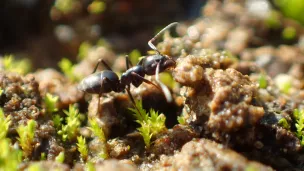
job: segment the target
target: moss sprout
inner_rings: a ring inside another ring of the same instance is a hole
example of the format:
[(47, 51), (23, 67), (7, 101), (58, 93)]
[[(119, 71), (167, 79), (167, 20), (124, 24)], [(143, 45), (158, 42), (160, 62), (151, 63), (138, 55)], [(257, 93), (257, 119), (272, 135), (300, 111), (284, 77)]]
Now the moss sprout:
[(82, 42), (79, 48), (78, 53), (78, 59), (81, 60), (82, 60), (87, 56), (89, 51), (92, 46), (89, 42), (85, 41), (86, 42)]
[(53, 96), (52, 94), (48, 93), (46, 93), (46, 95), (44, 99), (44, 102), (46, 107), (46, 111), (49, 113), (57, 112), (58, 110), (56, 106), (57, 102), (58, 102), (59, 98), (58, 96)]
[(304, 110), (295, 109), (293, 113), (294, 117), (296, 121), (295, 128), (296, 126), (296, 133), (295, 133), (297, 136), (301, 141), (301, 144), (303, 147), (304, 143), (304, 135), (303, 130), (304, 132), (303, 128), (304, 130)]
[(65, 141), (68, 139), (68, 140), (72, 141), (76, 138), (78, 134), (78, 130), (80, 126), (79, 113), (78, 109), (73, 105), (70, 105), (68, 111), (64, 110), (64, 113), (68, 116), (64, 119), (66, 120), (66, 124), (61, 126), (63, 127), (62, 128), (59, 132), (58, 130), (58, 134), (62, 136), (62, 140)]
[(304, 9), (304, 1), (302, 0), (274, 0), (275, 3), (280, 9), (285, 16), (292, 18), (303, 24), (304, 24), (304, 17), (303, 13)]
[(141, 101), (136, 101), (136, 107), (135, 109), (131, 108), (128, 109), (133, 112), (133, 116), (136, 118), (136, 122), (140, 124), (140, 126), (138, 129), (140, 133), (143, 137), (146, 147), (148, 148), (150, 147), (151, 139), (153, 136), (157, 134), (166, 129), (165, 123), (166, 117), (162, 114), (159, 115), (158, 112), (157, 112), (152, 109), (151, 108), (149, 113), (148, 113), (143, 109)]
[(137, 64), (138, 63), (141, 56), (142, 56), (139, 50), (135, 49), (133, 50), (129, 53), (129, 57), (132, 64)]
[(186, 120), (185, 120), (184, 116), (178, 116), (177, 119), (178, 123), (182, 125), (185, 125), (186, 124)]
[(0, 170), (7, 171), (17, 171), (18, 165), (21, 163), (22, 159), (22, 152), (19, 150), (12, 147), (9, 139), (3, 138), (5, 139), (0, 139), (0, 149), (1, 147), (0, 154)]
[(15, 72), (20, 74), (23, 75), (27, 73), (31, 70), (31, 64), (29, 60), (27, 59), (16, 60), (14, 56), (12, 55), (5, 55), (3, 58), (3, 64), (4, 70), (11, 72)]
[(6, 118), (5, 116), (2, 108), (0, 108), (0, 131), (1, 129), (0, 135), (0, 139), (2, 139), (6, 137), (9, 127), (10, 123), (11, 125), (11, 119), (9, 114)]
[(268, 85), (267, 80), (265, 74), (260, 74), (260, 75), (258, 79), (259, 88), (260, 88), (264, 89), (267, 88)]
[(284, 128), (289, 130), (290, 129), (290, 125), (285, 118), (281, 118), (278, 122), (278, 124)]
[(42, 170), (41, 164), (39, 163), (32, 163), (32, 165), (31, 163), (27, 169), (27, 171), (38, 171)]
[(88, 7), (88, 11), (92, 14), (99, 14), (103, 12), (106, 8), (106, 3), (100, 0), (94, 0)]
[(34, 138), (36, 127), (37, 124), (35, 120), (29, 120), (27, 123), (27, 125), (21, 125), (17, 128), (17, 132), (19, 136), (18, 140), (21, 147), (24, 153), (25, 158), (26, 157), (29, 157), (32, 153), (34, 146), (33, 147)]
[(61, 163), (63, 163), (65, 159), (65, 155), (63, 151), (61, 152), (55, 157), (55, 161)]
[(78, 136), (77, 139), (78, 143), (77, 144), (77, 148), (80, 153), (81, 157), (83, 161), (86, 161), (88, 157), (88, 147), (87, 149), (86, 139), (84, 137), (80, 136)]
[(284, 29), (282, 32), (282, 37), (286, 40), (291, 40), (296, 38), (297, 32), (296, 34), (296, 29), (293, 27), (290, 26), (285, 28)]
[(81, 78), (77, 75), (75, 75), (74, 70), (74, 66), (70, 60), (66, 58), (62, 58), (60, 62), (59, 61), (58, 65), (66, 77), (70, 79), (71, 81), (75, 82), (80, 80)]
[(267, 28), (268, 27), (274, 29), (280, 28), (281, 27), (280, 14), (278, 11), (272, 10), (269, 15), (267, 19), (265, 20)]
[(280, 74), (276, 76), (274, 80), (274, 81), (276, 85), (282, 93), (289, 94), (290, 90), (292, 87), (292, 77), (288, 75), (284, 74)]
[(85, 171), (95, 171), (96, 170), (94, 164), (91, 162), (87, 162), (85, 166)]
[(107, 159), (108, 157), (108, 151), (106, 145), (106, 141), (107, 141), (104, 133), (101, 127), (99, 127), (99, 126), (96, 119), (89, 119), (90, 128), (89, 126), (89, 128), (92, 132), (99, 140), (103, 145), (100, 153), (100, 157), (104, 159)]

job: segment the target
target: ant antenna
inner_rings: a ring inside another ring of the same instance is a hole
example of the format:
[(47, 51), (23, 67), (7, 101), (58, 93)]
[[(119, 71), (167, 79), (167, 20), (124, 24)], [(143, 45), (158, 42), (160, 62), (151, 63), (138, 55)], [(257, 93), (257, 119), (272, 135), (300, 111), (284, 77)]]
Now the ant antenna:
[(167, 101), (168, 102), (172, 102), (172, 97), (170, 92), (167, 86), (166, 86), (160, 81), (159, 77), (159, 73), (160, 63), (157, 64), (157, 65), (155, 78), (157, 83), (158, 83), (162, 90), (164, 94)]
[(161, 34), (172, 27), (178, 24), (178, 22), (174, 22), (170, 24), (164, 28), (159, 32), (150, 40), (149, 39), (148, 45), (149, 45), (151, 49), (155, 50), (159, 55), (160, 53), (152, 42), (156, 40), (160, 34)]

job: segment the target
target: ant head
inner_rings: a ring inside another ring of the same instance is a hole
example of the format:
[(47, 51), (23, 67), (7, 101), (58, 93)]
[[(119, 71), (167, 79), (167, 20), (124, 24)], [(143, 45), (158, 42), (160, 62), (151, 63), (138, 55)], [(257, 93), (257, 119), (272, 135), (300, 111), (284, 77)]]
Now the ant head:
[(164, 70), (171, 68), (174, 68), (176, 65), (176, 61), (172, 58), (166, 55), (162, 57), (165, 59), (162, 60), (161, 67), (165, 69)]

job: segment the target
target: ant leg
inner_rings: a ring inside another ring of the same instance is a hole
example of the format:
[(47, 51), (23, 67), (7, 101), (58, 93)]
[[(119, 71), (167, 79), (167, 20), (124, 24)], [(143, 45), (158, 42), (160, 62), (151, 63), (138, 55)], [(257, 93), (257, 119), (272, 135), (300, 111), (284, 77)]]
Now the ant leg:
[(109, 66), (104, 60), (100, 58), (99, 60), (98, 58), (98, 62), (94, 68), (93, 72), (92, 73), (92, 74), (95, 73), (100, 63), (102, 62), (103, 64), (107, 69), (112, 71), (112, 70)]
[(126, 90), (128, 94), (130, 99), (131, 99), (133, 105), (139, 113), (142, 117), (143, 115), (137, 107), (134, 99), (130, 91), (130, 86), (127, 86)]
[[(96, 115), (97, 117), (98, 113), (100, 113), (100, 98), (102, 93), (100, 92), (98, 95), (98, 100), (97, 113)], [(102, 86), (107, 79), (108, 81), (108, 78), (104, 77), (101, 82), (101, 84)]]
[(130, 67), (131, 66), (132, 67), (133, 66), (131, 61), (130, 60), (128, 55), (126, 55), (126, 63), (127, 71)]
[(170, 92), (167, 86), (162, 83), (159, 78), (159, 73), (160, 63), (157, 64), (155, 79), (156, 77), (156, 81), (160, 86), (161, 87), (167, 101), (168, 102), (172, 102), (172, 97)]
[(162, 90), (159, 86), (148, 80), (134, 72), (131, 73), (131, 74), (144, 82), (148, 84), (150, 84), (156, 87), (157, 89)]
[(159, 32), (150, 40), (149, 40), (148, 44), (150, 48), (154, 50), (159, 54), (160, 54), (160, 53), (152, 42), (156, 40), (160, 34), (161, 34), (172, 27), (178, 24), (178, 22), (174, 22), (170, 24), (164, 28)]
[(111, 67), (102, 59), (101, 61), (106, 68), (111, 71), (112, 71)]

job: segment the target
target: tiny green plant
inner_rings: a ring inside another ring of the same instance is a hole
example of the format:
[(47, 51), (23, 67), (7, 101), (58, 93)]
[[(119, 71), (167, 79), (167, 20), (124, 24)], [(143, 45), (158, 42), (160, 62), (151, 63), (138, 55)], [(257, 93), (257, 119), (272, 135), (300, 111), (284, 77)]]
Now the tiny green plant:
[(186, 123), (185, 117), (181, 115), (182, 116), (178, 116), (177, 119), (178, 123), (182, 125), (185, 125)]
[(68, 13), (71, 12), (74, 6), (74, 4), (75, 0), (56, 0), (54, 4), (55, 7), (60, 11), (64, 13)]
[(151, 108), (149, 113), (148, 114), (144, 108), (143, 110), (142, 102), (140, 101), (136, 101), (135, 108), (128, 108), (133, 112), (133, 116), (136, 118), (136, 122), (140, 124), (140, 126), (138, 129), (140, 133), (143, 137), (146, 147), (149, 148), (151, 143), (151, 138), (155, 135), (159, 134), (161, 132), (166, 129), (165, 123), (166, 117), (162, 114), (159, 115), (158, 112), (157, 112), (152, 109)]
[(131, 60), (132, 64), (134, 64), (138, 63), (139, 59), (141, 56), (141, 54), (139, 50), (135, 49), (133, 50), (129, 53), (130, 62)]
[(63, 151), (61, 152), (55, 157), (55, 161), (61, 163), (63, 163), (65, 159), (65, 155)]
[(10, 140), (6, 138), (2, 139), (0, 139), (0, 149), (1, 147), (0, 154), (0, 170), (6, 171), (16, 171), (18, 170), (18, 166), (21, 162), (22, 158), (22, 152), (19, 150), (12, 147), (11, 144)]
[(281, 118), (278, 122), (279, 125), (286, 129), (290, 129), (290, 124), (288, 122), (285, 118)]
[(59, 97), (51, 94), (50, 93), (46, 93), (46, 95), (44, 99), (45, 107), (46, 107), (46, 111), (49, 113), (57, 112), (58, 110), (56, 106), (57, 103), (59, 99)]
[(77, 144), (77, 148), (80, 153), (81, 157), (83, 161), (86, 161), (88, 157), (88, 147), (87, 149), (86, 139), (84, 137), (80, 136), (78, 136), (77, 139), (78, 143)]
[(286, 40), (291, 40), (296, 38), (297, 34), (296, 29), (293, 27), (290, 26), (285, 28), (284, 29), (282, 32), (282, 37)]
[(92, 46), (89, 42), (85, 41), (86, 42), (82, 42), (79, 48), (78, 53), (78, 59), (81, 60), (85, 59), (85, 58), (88, 54), (90, 49)]
[(295, 133), (297, 137), (301, 140), (301, 144), (303, 147), (304, 143), (304, 135), (303, 130), (304, 132), (303, 128), (304, 130), (304, 110), (295, 109), (293, 113), (294, 115), (294, 117), (296, 121), (295, 128), (296, 126), (296, 133)]
[(100, 155), (101, 158), (106, 159), (108, 158), (108, 151), (106, 145), (106, 141), (107, 141), (104, 133), (101, 127), (100, 128), (97, 122), (97, 120), (92, 118), (93, 119), (89, 119), (90, 128), (89, 126), (89, 128), (92, 132), (99, 140), (101, 142), (104, 144), (102, 147)]
[(267, 80), (265, 74), (260, 74), (258, 79), (259, 87), (260, 88), (264, 89), (267, 88)]
[(292, 83), (293, 79), (292, 77), (286, 74), (280, 74), (276, 76), (274, 80), (274, 81), (276, 85), (282, 93), (286, 94), (290, 94), (289, 93), (292, 87)]
[(17, 132), (19, 136), (18, 140), (21, 147), (24, 153), (25, 158), (26, 157), (30, 156), (34, 147), (33, 145), (35, 132), (36, 126), (37, 124), (35, 120), (29, 120), (27, 123), (27, 125), (21, 125), (17, 128)]
[(70, 60), (66, 58), (62, 58), (60, 62), (59, 61), (58, 65), (66, 77), (70, 79), (71, 81), (75, 82), (80, 80), (81, 78), (79, 76), (75, 75), (74, 70), (75, 67)]
[(27, 169), (27, 171), (38, 171), (42, 170), (42, 168), (41, 163), (31, 163)]
[(1, 129), (0, 134), (0, 139), (2, 139), (6, 137), (9, 127), (9, 126), (11, 123), (10, 115), (9, 114), (6, 118), (5, 116), (2, 108), (0, 108), (0, 131)]
[(15, 72), (23, 75), (27, 73), (31, 70), (31, 64), (29, 60), (27, 59), (16, 60), (13, 55), (5, 55), (3, 59), (3, 64), (4, 70), (11, 72)]
[(88, 7), (88, 11), (92, 14), (99, 14), (103, 12), (106, 8), (106, 3), (100, 0), (94, 0)]
[(4, 90), (0, 87), (0, 97), (2, 95)]
[(67, 139), (71, 141), (75, 139), (77, 139), (76, 138), (78, 134), (78, 130), (80, 126), (79, 113), (78, 109), (73, 105), (70, 105), (68, 111), (64, 110), (64, 113), (68, 116), (64, 119), (66, 120), (66, 125), (62, 125), (62, 128), (59, 132), (58, 130), (58, 134), (62, 136), (62, 140), (64, 141), (68, 140)]
[(54, 126), (57, 130), (61, 128), (63, 119), (60, 115), (56, 114), (57, 115), (54, 115), (52, 119), (54, 124)]
[(304, 24), (304, 16), (302, 15), (304, 10), (304, 1), (302, 0), (274, 0), (275, 3), (280, 9), (285, 16), (292, 18), (303, 24)]
[(85, 166), (85, 171), (95, 171), (96, 170), (94, 164), (91, 162), (87, 162)]

